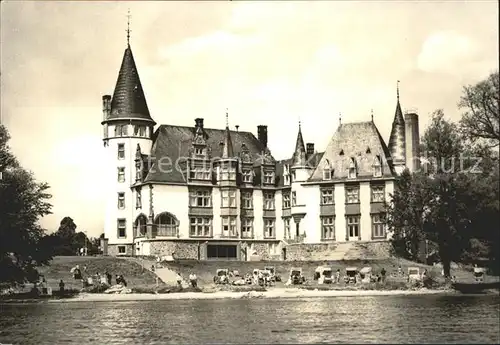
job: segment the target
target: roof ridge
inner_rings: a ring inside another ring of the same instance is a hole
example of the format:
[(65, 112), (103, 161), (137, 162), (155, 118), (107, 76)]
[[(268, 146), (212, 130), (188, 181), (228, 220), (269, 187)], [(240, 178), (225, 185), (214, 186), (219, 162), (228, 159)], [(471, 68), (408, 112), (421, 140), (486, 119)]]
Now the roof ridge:
[[(160, 124), (159, 127), (171, 127), (186, 128), (193, 129), (196, 127), (192, 126), (177, 125), (165, 124)], [(229, 129), (230, 132), (233, 133), (248, 133), (253, 135), (254, 134), (250, 131), (246, 131), (234, 130)], [(204, 127), (203, 130), (211, 130), (224, 131), (227, 129), (211, 128)]]

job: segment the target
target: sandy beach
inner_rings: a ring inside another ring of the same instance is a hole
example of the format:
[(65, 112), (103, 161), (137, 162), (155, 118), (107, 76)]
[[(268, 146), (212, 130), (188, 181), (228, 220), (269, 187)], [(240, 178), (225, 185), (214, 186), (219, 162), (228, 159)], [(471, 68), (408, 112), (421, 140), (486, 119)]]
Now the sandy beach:
[(206, 299), (234, 299), (257, 298), (299, 298), (322, 297), (342, 297), (365, 296), (382, 296), (415, 295), (440, 294), (450, 292), (445, 290), (431, 290), (427, 289), (413, 290), (393, 290), (389, 291), (371, 290), (348, 291), (334, 290), (325, 291), (278, 288), (263, 292), (257, 292), (253, 291), (247, 292), (233, 292), (223, 291), (207, 293), (193, 292), (158, 294), (139, 294), (135, 293), (125, 294), (107, 294), (83, 293), (73, 298), (54, 300), (49, 300), (50, 303), (92, 302), (109, 301), (135, 301), (158, 300)]

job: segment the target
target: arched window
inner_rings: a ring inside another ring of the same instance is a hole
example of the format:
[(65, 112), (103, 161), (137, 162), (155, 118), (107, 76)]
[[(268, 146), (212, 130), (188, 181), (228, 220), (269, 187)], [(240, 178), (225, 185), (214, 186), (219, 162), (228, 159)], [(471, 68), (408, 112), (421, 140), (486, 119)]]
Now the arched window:
[(348, 170), (348, 178), (356, 178), (357, 174), (357, 171), (356, 162), (354, 158), (351, 158)]
[(134, 223), (134, 232), (136, 235), (136, 237), (141, 237), (146, 235), (146, 230), (147, 218), (144, 214), (140, 214), (136, 219)]
[(331, 180), (332, 176), (332, 171), (331, 167), (330, 162), (326, 159), (323, 166), (323, 180)]
[(381, 177), (382, 175), (381, 157), (378, 155), (374, 157), (372, 168), (373, 170), (373, 176), (376, 177)]
[(166, 212), (162, 212), (155, 218), (154, 225), (155, 223), (156, 236), (160, 236), (175, 237), (178, 235), (178, 225), (179, 223), (176, 217), (170, 213)]

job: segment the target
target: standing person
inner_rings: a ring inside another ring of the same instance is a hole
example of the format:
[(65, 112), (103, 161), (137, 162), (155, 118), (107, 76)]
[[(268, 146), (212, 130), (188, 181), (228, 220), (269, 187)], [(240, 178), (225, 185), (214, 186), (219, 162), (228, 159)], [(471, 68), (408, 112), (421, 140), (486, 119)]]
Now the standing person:
[(76, 266), (71, 269), (71, 273), (73, 273), (74, 279), (77, 280), (81, 280), (82, 278), (82, 274), (78, 264)]
[(106, 273), (105, 273), (108, 285), (110, 285), (111, 287), (112, 283), (112, 276), (107, 270)]
[(176, 279), (178, 287), (181, 288), (182, 288), (182, 278), (180, 274), (181, 273), (177, 273)]
[(62, 279), (61, 279), (59, 283), (59, 289), (60, 293), (64, 293), (65, 289), (65, 284)]
[(189, 276), (190, 281), (193, 288), (197, 288), (197, 276), (193, 273), (192, 272)]
[(381, 273), (380, 271), (381, 277), (382, 282), (385, 282), (386, 275), (386, 271), (385, 268), (382, 268)]
[(336, 273), (335, 278), (337, 284), (340, 283), (340, 269), (337, 269)]

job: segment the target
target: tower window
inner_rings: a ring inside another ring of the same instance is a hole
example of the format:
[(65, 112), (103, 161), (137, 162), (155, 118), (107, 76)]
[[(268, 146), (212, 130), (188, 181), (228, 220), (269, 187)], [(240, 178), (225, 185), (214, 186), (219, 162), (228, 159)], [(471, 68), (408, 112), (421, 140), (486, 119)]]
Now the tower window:
[(293, 191), (291, 194), (291, 204), (292, 206), (296, 206), (297, 204), (297, 200), (296, 191)]
[(242, 174), (242, 178), (243, 182), (248, 183), (252, 183), (252, 170), (250, 169), (243, 169)]
[(119, 167), (118, 170), (118, 182), (122, 183), (125, 182), (125, 168), (123, 167)]
[(128, 126), (126, 125), (117, 125), (115, 128), (115, 136), (127, 136), (128, 134)]
[(125, 238), (126, 236), (126, 219), (118, 219), (117, 222), (117, 237), (120, 238)]
[(118, 209), (124, 209), (125, 207), (125, 194), (124, 192), (120, 192), (119, 194), (118, 192)]
[(146, 135), (146, 127), (144, 126), (140, 126), (138, 125), (134, 127), (134, 135), (136, 136), (145, 137)]
[(125, 158), (125, 144), (123, 143), (119, 143), (118, 146), (118, 155), (117, 153), (118, 159), (120, 159), (121, 160)]
[(265, 171), (264, 174), (264, 183), (267, 184), (273, 184), (274, 182), (274, 172), (272, 171)]
[(136, 208), (138, 209), (142, 208), (142, 200), (141, 191), (139, 188), (136, 192)]

